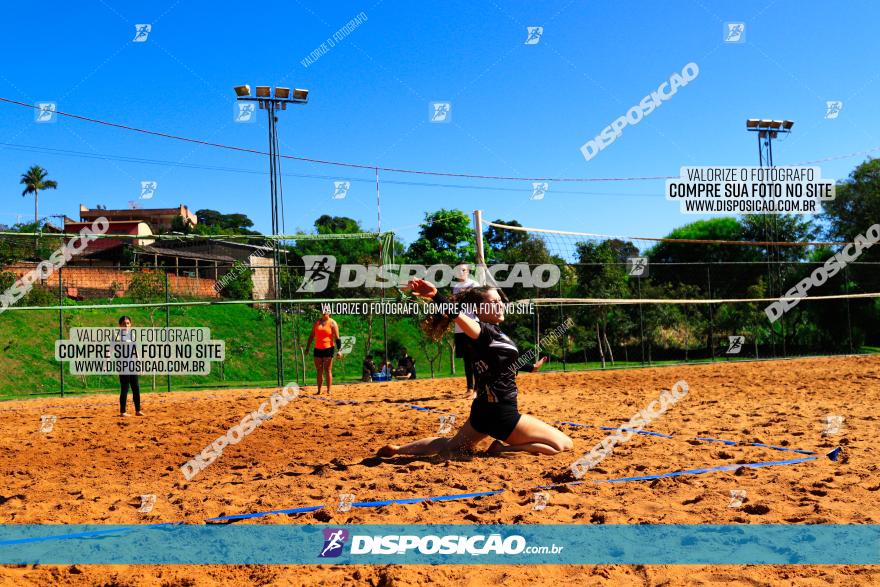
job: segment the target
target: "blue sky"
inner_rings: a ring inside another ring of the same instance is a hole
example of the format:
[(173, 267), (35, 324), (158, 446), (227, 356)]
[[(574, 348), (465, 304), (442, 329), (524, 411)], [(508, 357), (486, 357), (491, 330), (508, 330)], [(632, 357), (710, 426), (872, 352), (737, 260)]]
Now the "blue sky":
[[(4, 64), (0, 72), (0, 96), (24, 102), (56, 101), (59, 110), (148, 129), (265, 151), (266, 120), (244, 125), (233, 122), (234, 84), (303, 86), (311, 91), (309, 103), (280, 113), (281, 151), (286, 154), (391, 167), (506, 176), (617, 177), (677, 175), (682, 165), (757, 165), (756, 138), (743, 129), (746, 117), (794, 119), (794, 133), (774, 146), (775, 164), (791, 164), (880, 147), (880, 120), (876, 108), (880, 77), (875, 65), (880, 4), (870, 0), (835, 3), (789, 0), (625, 2), (591, 1), (417, 3), (389, 0), (374, 2), (227, 2), (98, 0), (85, 2), (12, 3), (5, 7), (0, 32)], [(47, 168), (60, 189), (41, 195), (41, 214), (77, 214), (78, 204), (124, 207), (139, 197), (141, 180), (158, 181), (156, 196), (141, 206), (206, 208), (247, 213), (264, 233), (270, 230), (266, 158), (202, 147), (62, 118), (53, 124), (35, 124), (32, 110), (0, 102), (0, 224), (33, 217), (33, 202), (20, 196), (19, 176), (33, 163)], [(553, 184), (543, 201), (531, 201), (532, 183), (381, 173), (381, 225), (411, 242), (425, 213), (441, 208), (484, 209), (486, 218), (516, 218), (525, 225), (606, 234), (657, 236), (700, 217), (680, 215), (677, 204), (664, 200), (662, 180)], [(375, 173), (285, 160), (286, 230), (307, 229), (320, 214), (352, 216), (370, 230), (377, 226)], [(699, 64), (699, 76), (588, 163), (578, 148), (689, 62)], [(367, 20), (307, 68), (299, 62), (361, 11)], [(821, 163), (823, 176), (843, 180), (865, 155)], [(429, 121), (430, 101), (451, 101), (453, 121), (440, 125)], [(745, 43), (723, 43), (724, 22), (745, 22)], [(334, 179), (353, 182), (346, 199), (332, 200)], [(825, 119), (825, 101), (840, 100), (845, 106), (836, 120)], [(153, 25), (146, 43), (132, 43), (139, 22)], [(527, 26), (545, 27), (538, 44), (526, 45)]]

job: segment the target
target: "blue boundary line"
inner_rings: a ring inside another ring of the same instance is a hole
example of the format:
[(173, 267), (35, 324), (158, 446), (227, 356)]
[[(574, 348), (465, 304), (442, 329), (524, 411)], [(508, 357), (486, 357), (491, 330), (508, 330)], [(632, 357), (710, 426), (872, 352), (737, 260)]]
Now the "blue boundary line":
[(413, 504), (428, 501), (449, 501), (463, 499), (470, 499), (472, 498), (499, 494), (506, 491), (503, 489), (482, 492), (424, 497), (396, 499), (368, 502), (358, 502), (352, 503), (352, 507), (368, 508), (371, 507), (381, 507), (396, 504)]
[[(579, 485), (589, 482), (596, 483), (607, 483), (640, 481), (687, 475), (694, 475), (717, 471), (732, 471), (741, 467), (756, 468), (797, 464), (817, 460), (816, 455), (799, 459), (725, 465), (714, 467), (662, 473), (633, 477), (626, 477), (607, 479), (596, 479), (535, 487), (531, 489), (552, 489), (560, 487)], [(182, 522), (130, 526), (108, 530), (57, 535), (4, 541), (0, 541), (0, 546), (57, 540), (88, 538), (138, 530), (183, 524)], [(506, 493), (504, 489), (483, 492), (385, 500), (370, 502), (357, 502), (352, 504), (353, 507), (381, 507), (394, 504), (413, 504), (428, 501), (448, 501), (473, 498)], [(207, 519), (205, 522), (231, 521), (283, 514), (305, 513), (322, 509), (325, 505), (316, 505), (297, 508), (224, 516)], [(832, 460), (836, 460), (842, 450), (838, 447), (826, 455)]]
[[(780, 451), (784, 451), (807, 455), (818, 455), (815, 451), (796, 449), (786, 447), (754, 442), (741, 442), (729, 440), (706, 437), (694, 437), (695, 440), (703, 442), (711, 442), (720, 443), (731, 446), (741, 445), (742, 446), (753, 446)], [(603, 426), (596, 426), (567, 421), (558, 421), (556, 425), (564, 425), (583, 428), (595, 428), (603, 430), (610, 430), (629, 431), (633, 433), (660, 437), (669, 439), (676, 438), (672, 435), (669, 435), (656, 432), (624, 428), (618, 428)]]
[(105, 530), (101, 530), (75, 533), (45, 536), (0, 541), (0, 546), (6, 546), (32, 543), (81, 538), (90, 538), (125, 533), (138, 530), (163, 527), (182, 524), (182, 522), (174, 523), (163, 523), (127, 526)]

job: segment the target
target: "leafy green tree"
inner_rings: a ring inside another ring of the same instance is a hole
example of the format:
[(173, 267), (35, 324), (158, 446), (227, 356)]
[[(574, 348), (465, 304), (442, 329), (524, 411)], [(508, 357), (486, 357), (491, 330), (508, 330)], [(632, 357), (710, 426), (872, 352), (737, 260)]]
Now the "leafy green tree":
[[(218, 234), (242, 234), (259, 235), (259, 232), (252, 230), (253, 222), (244, 214), (238, 213), (224, 214), (212, 209), (200, 209), (195, 212), (198, 221), (193, 231), (197, 234), (213, 235)], [(187, 232), (181, 220), (175, 227), (175, 230), (179, 228), (181, 232)]]
[(475, 238), (469, 216), (460, 210), (452, 210), (442, 209), (425, 215), (425, 221), (421, 226), (419, 236), (409, 247), (406, 255), (410, 262), (422, 264), (426, 266), (437, 264), (455, 265), (461, 261), (475, 259)]
[[(576, 268), (578, 285), (576, 290), (579, 297), (610, 299), (622, 299), (631, 297), (625, 265), (621, 261), (635, 249), (632, 244), (614, 239), (600, 242), (579, 242), (575, 245), (578, 264)], [(575, 311), (576, 321), (582, 324), (592, 324), (603, 367), (605, 366), (606, 354), (613, 364), (614, 358), (609, 337), (624, 340), (629, 334), (630, 321), (624, 309), (619, 306), (603, 305), (584, 306)]]
[[(486, 249), (487, 262), (507, 262), (508, 252), (524, 244), (528, 239), (530, 235), (525, 232), (514, 230), (499, 228), (490, 225), (484, 236), (484, 245)], [(496, 219), (493, 224), (502, 224), (510, 226), (523, 227), (517, 220), (506, 220)]]
[[(853, 242), (856, 236), (863, 235), (870, 226), (880, 222), (880, 159), (871, 159), (857, 166), (847, 179), (836, 186), (836, 196), (834, 200), (823, 203), (824, 212), (822, 218), (827, 226), (826, 235), (830, 241)], [(873, 265), (860, 265), (859, 262), (880, 262), (880, 244), (876, 244), (872, 247), (863, 250), (856, 263), (851, 264), (848, 268), (848, 273), (863, 291), (880, 292), (880, 272)]]

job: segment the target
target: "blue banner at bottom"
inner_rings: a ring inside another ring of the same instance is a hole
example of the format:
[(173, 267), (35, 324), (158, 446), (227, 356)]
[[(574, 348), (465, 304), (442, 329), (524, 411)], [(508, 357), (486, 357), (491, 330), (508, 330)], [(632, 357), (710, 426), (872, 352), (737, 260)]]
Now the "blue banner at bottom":
[(156, 525), (0, 525), (0, 564), (470, 564), (829, 564), (880, 565), (880, 525), (425, 525)]

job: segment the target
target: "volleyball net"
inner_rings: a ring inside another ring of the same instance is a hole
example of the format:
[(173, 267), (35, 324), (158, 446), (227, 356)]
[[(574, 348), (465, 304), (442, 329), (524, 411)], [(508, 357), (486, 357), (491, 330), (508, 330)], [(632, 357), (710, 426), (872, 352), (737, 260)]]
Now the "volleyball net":
[[(524, 288), (515, 283), (504, 289), (510, 298), (535, 304), (535, 313), (529, 325), (522, 317), (511, 316), (507, 327), (524, 336), (529, 332), (531, 345), (561, 362), (565, 368), (622, 366), (674, 362), (777, 358), (877, 351), (876, 331), (880, 321), (880, 285), (877, 278), (880, 263), (856, 259), (835, 265), (830, 259), (849, 243), (813, 241), (803, 242), (738, 238), (669, 238), (600, 234), (520, 226), (512, 223), (480, 220), (484, 258), (489, 267), (527, 261), (533, 267), (549, 263), (561, 267), (556, 287)], [(772, 229), (762, 234), (764, 218), (751, 218), (752, 236), (775, 236)]]

